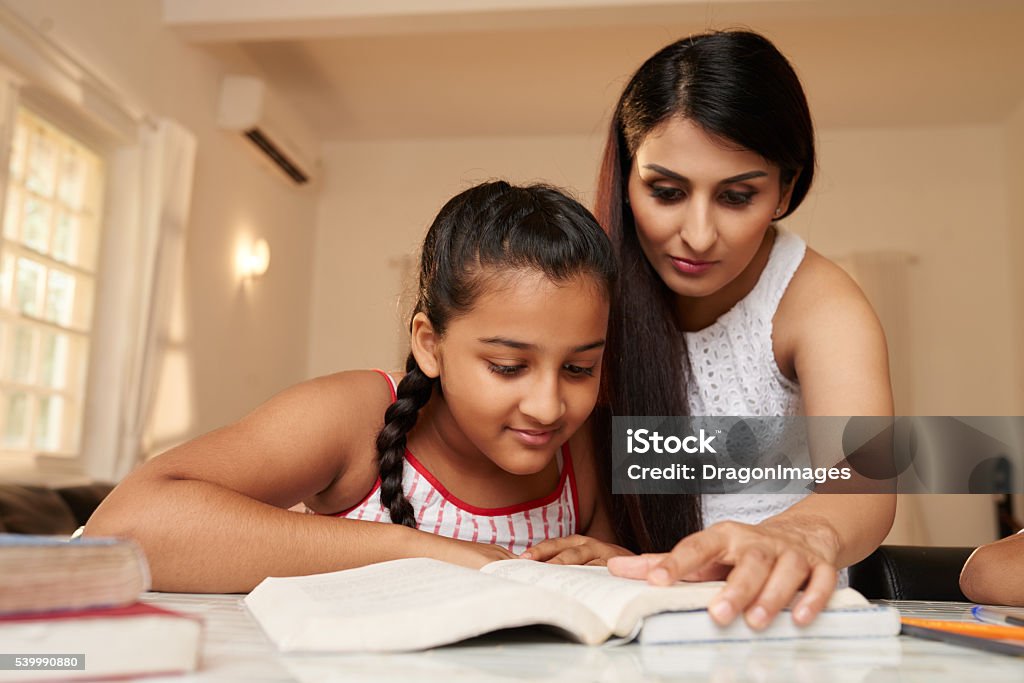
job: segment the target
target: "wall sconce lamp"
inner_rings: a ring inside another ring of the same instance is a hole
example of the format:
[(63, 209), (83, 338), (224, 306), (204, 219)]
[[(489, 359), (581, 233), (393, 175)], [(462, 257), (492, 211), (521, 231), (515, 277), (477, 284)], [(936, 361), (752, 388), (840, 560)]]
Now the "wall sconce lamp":
[(269, 266), (270, 258), (270, 250), (266, 239), (259, 238), (251, 243), (240, 246), (236, 253), (236, 269), (242, 280), (255, 279), (265, 274)]

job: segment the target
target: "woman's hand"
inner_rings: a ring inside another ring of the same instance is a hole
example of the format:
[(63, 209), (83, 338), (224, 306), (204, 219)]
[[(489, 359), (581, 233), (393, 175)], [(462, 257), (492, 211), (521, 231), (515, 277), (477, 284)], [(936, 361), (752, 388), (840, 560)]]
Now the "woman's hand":
[(761, 629), (767, 626), (783, 608), (789, 604), (800, 589), (804, 589), (792, 610), (793, 620), (800, 625), (809, 624), (826, 605), (837, 583), (835, 560), (838, 545), (834, 531), (822, 521), (781, 520), (775, 517), (757, 525), (749, 525), (736, 522), (721, 522), (683, 539), (668, 553), (615, 558), (608, 562), (609, 570), (615, 575), (646, 580), (655, 585), (668, 585), (678, 580), (701, 581), (726, 579), (726, 585), (712, 600), (708, 608), (713, 620), (722, 625), (728, 624), (742, 612), (751, 628)]
[(571, 565), (605, 565), (610, 558), (625, 555), (633, 555), (627, 549), (583, 535), (573, 535), (566, 537), (545, 540), (530, 548), (521, 555), (521, 559), (528, 559), (556, 564)]

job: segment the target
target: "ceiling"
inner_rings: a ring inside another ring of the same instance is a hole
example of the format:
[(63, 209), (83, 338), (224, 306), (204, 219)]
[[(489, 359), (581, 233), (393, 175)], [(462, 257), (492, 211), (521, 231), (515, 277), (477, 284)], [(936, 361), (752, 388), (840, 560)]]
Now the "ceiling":
[[(393, 14), (344, 13), (331, 4), (329, 16), (310, 13), (309, 6), (325, 7), (323, 2), (278, 3), (275, 16), (245, 15), (245, 4), (222, 16), (186, 16), (201, 0), (164, 0), (165, 23), (224, 62), (227, 69), (262, 75), (275, 93), (301, 115), (321, 140), (586, 134), (600, 130), (626, 79), (641, 61), (672, 39), (707, 28), (748, 27), (768, 35), (794, 64), (803, 81), (819, 127), (941, 125), (1002, 122), (1024, 99), (1024, 2), (866, 1), (807, 0), (735, 2), (640, 2), (636, 0), (533, 0), (516, 5), (509, 0), (491, 0), (492, 13), (462, 10), (460, 0), (438, 0), (434, 14), (424, 10), (424, 3), (394, 2)], [(281, 15), (281, 6), (294, 8), (295, 16)]]

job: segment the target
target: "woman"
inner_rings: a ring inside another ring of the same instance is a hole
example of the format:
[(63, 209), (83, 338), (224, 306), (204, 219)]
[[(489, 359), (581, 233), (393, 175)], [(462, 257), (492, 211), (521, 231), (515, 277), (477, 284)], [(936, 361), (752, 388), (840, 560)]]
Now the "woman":
[[(613, 305), (606, 356), (609, 400), (613, 415), (783, 416), (787, 415), (890, 416), (893, 410), (885, 340), (881, 326), (861, 291), (841, 269), (775, 225), (798, 208), (810, 188), (815, 166), (814, 137), (809, 110), (799, 80), (784, 56), (765, 37), (741, 30), (695, 35), (667, 46), (644, 63), (628, 83), (615, 109), (602, 166), (596, 212), (617, 248), (623, 272)], [(732, 494), (696, 496), (615, 496), (614, 506), (621, 540), (645, 555), (608, 560), (612, 572), (661, 584), (680, 579), (727, 579), (709, 611), (723, 625), (742, 613), (753, 628), (763, 627), (804, 588), (792, 611), (796, 623), (809, 623), (825, 605), (837, 582), (837, 570), (865, 557), (883, 540), (892, 523), (896, 498), (890, 494), (788, 496)]]

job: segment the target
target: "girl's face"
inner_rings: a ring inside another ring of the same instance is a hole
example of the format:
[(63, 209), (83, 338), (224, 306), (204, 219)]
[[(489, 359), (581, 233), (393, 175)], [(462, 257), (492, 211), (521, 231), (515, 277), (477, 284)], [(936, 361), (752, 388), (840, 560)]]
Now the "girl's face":
[[(762, 244), (771, 221), (787, 209), (790, 189), (782, 192), (779, 169), (756, 153), (710, 136), (700, 126), (686, 119), (672, 117), (652, 130), (637, 149), (628, 181), (628, 195), (641, 246), (647, 258), (666, 285), (680, 297), (730, 296), (726, 286), (736, 280), (750, 265)], [(722, 302), (727, 308), (734, 302)]]
[[(430, 354), (443, 389), (444, 404), (435, 421), (445, 443), (463, 453), (481, 454), (506, 472), (523, 475), (540, 472), (551, 461), (558, 448), (586, 421), (596, 402), (608, 319), (608, 299), (594, 278), (585, 275), (557, 285), (537, 271), (526, 270), (490, 278), (471, 311), (452, 320)], [(419, 363), (427, 374), (436, 374)]]

